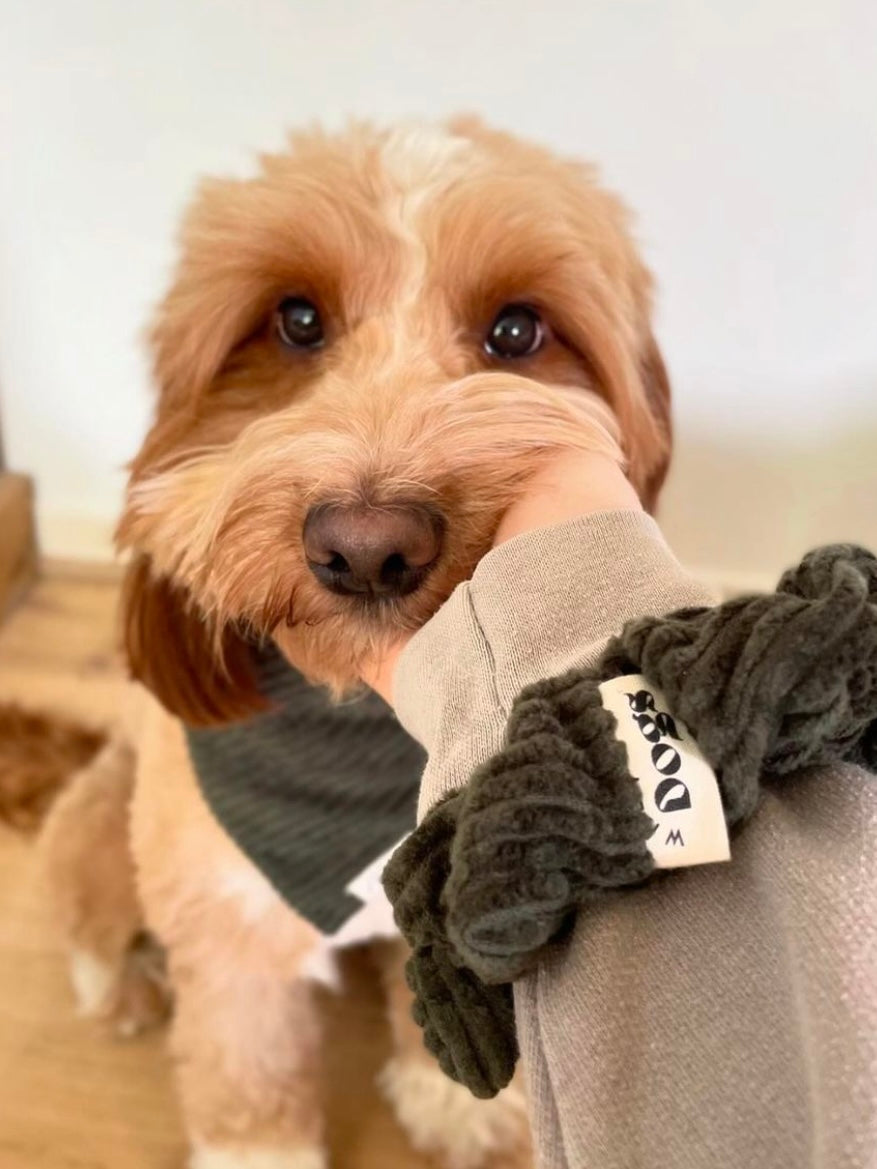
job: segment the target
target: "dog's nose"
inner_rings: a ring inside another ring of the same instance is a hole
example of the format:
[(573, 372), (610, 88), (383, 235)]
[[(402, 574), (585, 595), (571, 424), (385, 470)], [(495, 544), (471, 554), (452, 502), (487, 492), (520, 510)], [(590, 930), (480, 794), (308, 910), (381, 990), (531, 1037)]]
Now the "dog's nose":
[(320, 582), (332, 592), (343, 595), (359, 594), (389, 597), (406, 595), (420, 586), (439, 555), (442, 541), (442, 524), (438, 514), (417, 503), (378, 509), (363, 505), (320, 504), (308, 511), (303, 530), (303, 544), (309, 567)]

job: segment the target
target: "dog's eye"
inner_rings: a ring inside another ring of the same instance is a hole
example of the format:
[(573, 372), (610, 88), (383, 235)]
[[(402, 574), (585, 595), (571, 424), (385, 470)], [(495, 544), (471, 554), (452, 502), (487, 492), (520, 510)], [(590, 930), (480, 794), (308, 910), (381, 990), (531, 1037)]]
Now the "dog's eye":
[(542, 346), (545, 336), (545, 327), (538, 313), (531, 307), (521, 304), (511, 304), (503, 307), (497, 315), (488, 332), (485, 342), (485, 349), (491, 355), (508, 359), (524, 357), (533, 354)]
[(319, 311), (311, 301), (302, 297), (288, 297), (281, 302), (276, 311), (276, 330), (283, 343), (291, 347), (305, 349), (313, 349), (322, 346), (325, 340), (324, 330)]

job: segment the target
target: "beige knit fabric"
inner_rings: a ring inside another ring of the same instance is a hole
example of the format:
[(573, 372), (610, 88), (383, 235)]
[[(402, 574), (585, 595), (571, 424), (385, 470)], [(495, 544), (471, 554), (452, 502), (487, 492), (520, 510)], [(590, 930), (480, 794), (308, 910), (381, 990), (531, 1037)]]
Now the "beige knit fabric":
[[(676, 871), (637, 891), (618, 893), (582, 915), (571, 937), (538, 972), (516, 986), (516, 1011), (541, 1169), (870, 1169), (877, 1165), (877, 787), (871, 777), (851, 768), (803, 775), (768, 793), (756, 816), (732, 841), (732, 863)], [(409, 645), (395, 673), (395, 704), (402, 723), (430, 752), (421, 792), (420, 815), (500, 747), (509, 706), (526, 683), (595, 661), (607, 639), (630, 618), (711, 602), (711, 596), (679, 567), (653, 520), (638, 512), (611, 512), (521, 536), (494, 550)]]

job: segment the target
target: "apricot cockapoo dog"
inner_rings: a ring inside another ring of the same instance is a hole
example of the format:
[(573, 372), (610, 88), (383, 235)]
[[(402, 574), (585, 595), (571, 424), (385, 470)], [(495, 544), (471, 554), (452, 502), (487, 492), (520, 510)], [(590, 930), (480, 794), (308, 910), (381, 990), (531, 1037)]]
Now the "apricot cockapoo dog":
[[(326, 1164), (318, 1084), (319, 1037), (311, 998), (314, 974), (325, 967), (332, 939), (287, 903), (211, 814), (195, 774), (187, 735), (252, 719), (270, 705), (260, 682), (260, 656), (271, 646), (335, 700), (356, 690), (360, 663), (400, 631), (424, 623), (489, 548), (498, 520), (548, 453), (566, 447), (623, 449), (629, 477), (649, 507), (659, 491), (669, 456), (669, 388), (650, 328), (650, 280), (629, 237), (627, 214), (588, 169), (465, 118), (448, 125), (297, 134), (284, 153), (263, 158), (255, 179), (205, 182), (183, 224), (180, 265), (151, 332), (158, 400), (154, 422), (132, 467), (118, 544), (130, 553), (123, 604), (126, 656), (135, 680), (128, 708), (102, 751), (60, 796), (45, 827), (44, 845), (82, 1005), (131, 1029), (162, 1012), (166, 987), (143, 933), (161, 940), (174, 1007), (172, 1039), (180, 1095), (196, 1169), (315, 1169)], [(454, 1169), (523, 1162), (527, 1156), (526, 1105), (516, 1084), (492, 1101), (477, 1101), (441, 1075), (410, 1018), (400, 942), (384, 951), (387, 997), (396, 1047), (383, 1087), (414, 1142)]]

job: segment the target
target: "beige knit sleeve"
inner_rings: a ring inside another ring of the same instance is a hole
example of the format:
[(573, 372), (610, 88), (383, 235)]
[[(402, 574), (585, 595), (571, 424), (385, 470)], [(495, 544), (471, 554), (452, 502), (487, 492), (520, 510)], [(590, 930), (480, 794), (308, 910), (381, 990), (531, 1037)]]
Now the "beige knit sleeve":
[(518, 536), (489, 553), (479, 564), (471, 580), (460, 585), (434, 617), (417, 633), (401, 657), (394, 677), (394, 706), (403, 725), (428, 750), (429, 758), (421, 788), (419, 817), (445, 794), (465, 784), (474, 769), (503, 746), (505, 724), (514, 699), (525, 685), (576, 666), (594, 663), (606, 642), (628, 619), (713, 603), (715, 598), (684, 571), (668, 547), (655, 521), (640, 511), (608, 511)]

